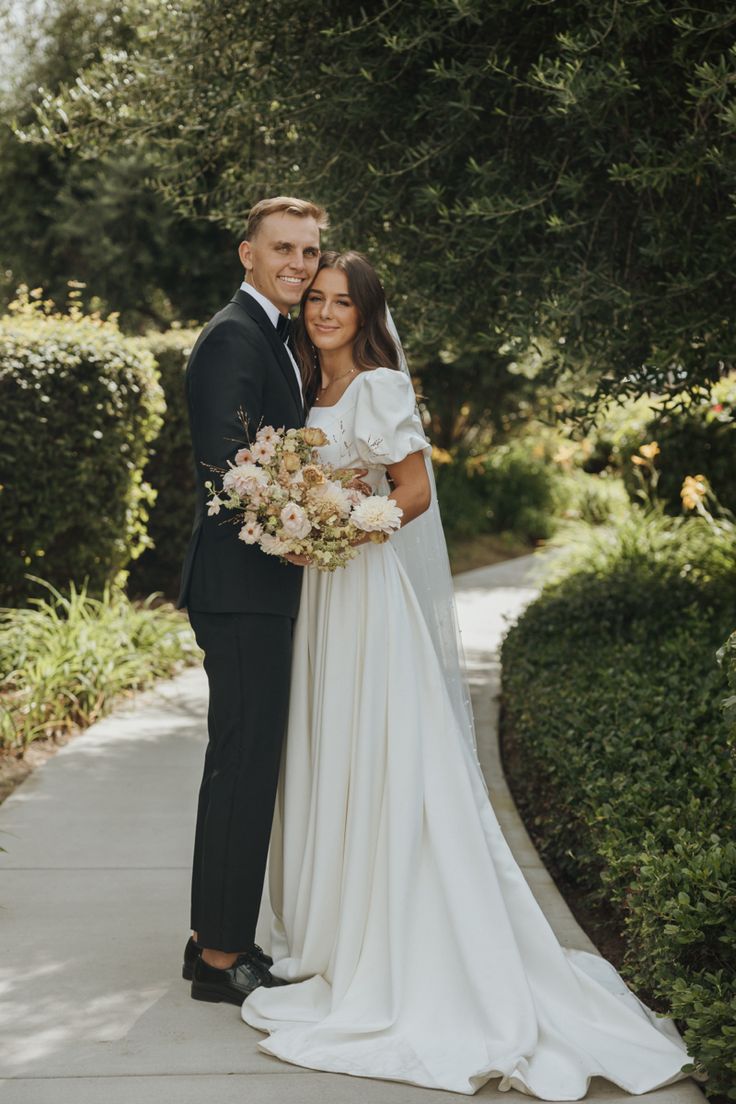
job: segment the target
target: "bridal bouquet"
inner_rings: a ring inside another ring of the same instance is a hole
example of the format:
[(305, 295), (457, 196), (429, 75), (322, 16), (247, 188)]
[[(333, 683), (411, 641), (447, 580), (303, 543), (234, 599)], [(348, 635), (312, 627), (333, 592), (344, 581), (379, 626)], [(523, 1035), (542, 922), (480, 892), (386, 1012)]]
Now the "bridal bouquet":
[(317, 450), (329, 440), (320, 428), (283, 429), (264, 426), (258, 430), (254, 443), (239, 450), (223, 475), (219, 490), (211, 480), (205, 484), (210, 494), (208, 515), (217, 515), (223, 507), (234, 511), (240, 539), (247, 544), (257, 544), (266, 554), (280, 556), (291, 553), (309, 556), (313, 565), (324, 572), (346, 565), (358, 552), (352, 542), (365, 532), (373, 542), (382, 542), (401, 525), (402, 510), (389, 497), (366, 494), (349, 485), (354, 481), (354, 471), (336, 470), (318, 462)]

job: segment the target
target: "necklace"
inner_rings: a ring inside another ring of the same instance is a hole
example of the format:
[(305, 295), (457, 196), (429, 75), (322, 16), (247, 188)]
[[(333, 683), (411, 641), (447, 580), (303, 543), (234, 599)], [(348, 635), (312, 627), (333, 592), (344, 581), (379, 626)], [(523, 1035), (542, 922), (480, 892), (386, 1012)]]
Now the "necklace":
[[(335, 383), (356, 372), (358, 370), (354, 367), (348, 371), (336, 377), (327, 384), (319, 388), (320, 395), (330, 388)], [(320, 396), (316, 396), (315, 402), (320, 402)]]

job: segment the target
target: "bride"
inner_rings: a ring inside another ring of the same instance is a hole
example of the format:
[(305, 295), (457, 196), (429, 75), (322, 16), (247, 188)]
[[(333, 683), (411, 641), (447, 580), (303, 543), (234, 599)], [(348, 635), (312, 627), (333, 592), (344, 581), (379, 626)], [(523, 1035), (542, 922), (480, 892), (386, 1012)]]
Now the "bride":
[(258, 1044), (262, 1050), (297, 1065), (472, 1094), (490, 1079), (547, 1100), (576, 1100), (586, 1095), (591, 1077), (603, 1076), (630, 1093), (644, 1093), (679, 1079), (688, 1055), (672, 1022), (657, 1017), (639, 1001), (605, 959), (561, 948), (514, 860), (493, 813), (474, 750), (471, 717), (459, 675), (451, 593), (423, 430), (400, 345), (387, 326), (384, 295), (376, 273), (360, 253), (325, 253), (303, 301), (297, 336), (311, 424), (329, 437), (320, 458), (337, 467), (363, 468), (373, 490), (391, 495), (403, 510), (403, 529), (384, 544), (366, 543), (347, 567), (330, 574), (306, 568), (295, 636), (289, 722), (270, 855), (273, 973), (293, 984), (255, 990), (241, 1006), (244, 1022), (270, 1035)]

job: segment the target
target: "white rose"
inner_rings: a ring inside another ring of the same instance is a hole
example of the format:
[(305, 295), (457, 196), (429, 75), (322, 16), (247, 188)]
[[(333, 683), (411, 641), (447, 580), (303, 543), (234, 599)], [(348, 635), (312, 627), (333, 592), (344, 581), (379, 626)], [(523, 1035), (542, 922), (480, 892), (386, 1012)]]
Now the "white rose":
[(354, 507), (350, 516), (351, 522), (359, 529), (365, 532), (380, 532), (387, 533), (400, 527), (403, 511), (393, 500), (387, 497), (378, 495), (372, 495), (363, 499), (358, 505)]
[(297, 504), (290, 501), (281, 509), (280, 516), (284, 531), (289, 536), (297, 539), (301, 539), (307, 536), (311, 530), (312, 526), (310, 521), (303, 509)]

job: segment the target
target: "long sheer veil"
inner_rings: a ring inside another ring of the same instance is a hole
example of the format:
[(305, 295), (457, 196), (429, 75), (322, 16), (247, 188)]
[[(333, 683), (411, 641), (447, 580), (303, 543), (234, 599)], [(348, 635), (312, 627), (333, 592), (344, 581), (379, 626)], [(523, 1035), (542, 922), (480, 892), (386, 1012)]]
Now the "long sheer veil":
[[(432, 493), (431, 505), (426, 511), (392, 536), (391, 541), (409, 578), (421, 608), (444, 672), (450, 699), (464, 738), (475, 753), (476, 749), (474, 722), (469, 688), (464, 673), (464, 660), (447, 547), (440, 516), (435, 479), (430, 454), (426, 451), (425, 460)], [(402, 344), (390, 311), (387, 306), (387, 325), (398, 350), (401, 369), (406, 375), (410, 375)]]

